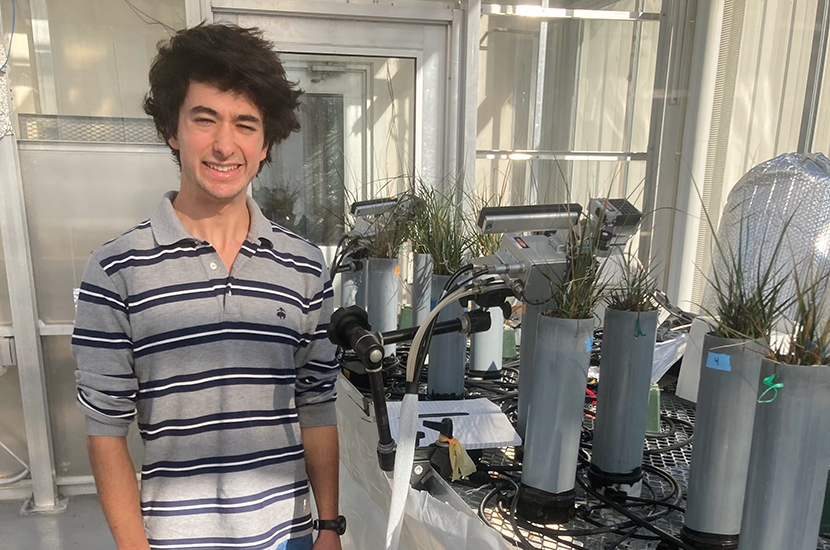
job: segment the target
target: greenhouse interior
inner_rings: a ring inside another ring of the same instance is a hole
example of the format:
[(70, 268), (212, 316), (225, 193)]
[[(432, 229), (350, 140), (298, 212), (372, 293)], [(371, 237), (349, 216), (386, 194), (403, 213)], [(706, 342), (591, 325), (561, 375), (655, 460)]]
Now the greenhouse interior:
[(830, 550), (830, 74), (830, 0), (0, 0), (0, 550), (128, 549), (427, 550), (541, 549)]

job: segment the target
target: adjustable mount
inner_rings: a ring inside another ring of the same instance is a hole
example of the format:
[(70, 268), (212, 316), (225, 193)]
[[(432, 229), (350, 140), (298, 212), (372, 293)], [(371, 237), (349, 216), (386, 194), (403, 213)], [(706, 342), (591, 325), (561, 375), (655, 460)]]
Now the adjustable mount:
[[(352, 350), (365, 368), (365, 372), (368, 377), (379, 438), (377, 451), (380, 469), (389, 473), (394, 470), (396, 444), (391, 435), (382, 374), (384, 357), (383, 344), (411, 341), (419, 327), (388, 332), (381, 334), (372, 332), (366, 311), (358, 306), (337, 309), (332, 315), (328, 330), (328, 337), (331, 342), (346, 350)], [(490, 327), (490, 315), (484, 310), (473, 310), (463, 314), (460, 318), (437, 324), (434, 333), (439, 334), (454, 332), (472, 333), (487, 331)]]

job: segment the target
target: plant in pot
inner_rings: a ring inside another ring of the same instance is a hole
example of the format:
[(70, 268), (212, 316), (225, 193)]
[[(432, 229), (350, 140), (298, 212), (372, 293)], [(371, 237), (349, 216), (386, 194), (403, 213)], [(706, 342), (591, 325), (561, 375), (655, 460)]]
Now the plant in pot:
[(621, 280), (609, 289), (606, 300), (601, 352), (600, 375), (591, 461), (588, 471), (589, 482), (595, 488), (602, 490), (609, 487), (635, 497), (640, 496), (642, 474), (641, 469), (648, 410), (648, 401), (658, 317), (657, 304), (652, 300), (657, 287), (656, 281), (630, 252), (619, 256), (621, 271)]
[[(366, 297), (369, 322), (373, 330), (380, 332), (396, 330), (398, 322), (399, 275), (400, 271), (398, 256), (409, 235), (409, 218), (411, 217), (409, 201), (399, 199), (394, 208), (376, 217), (372, 225), (372, 237), (367, 240), (367, 286)], [(392, 355), (395, 351), (395, 344), (386, 344), (384, 350), (386, 355)]]
[[(502, 363), (504, 348), (504, 319), (509, 316), (509, 309), (494, 306), (489, 309), (491, 324), (490, 329), (486, 331), (472, 334), (470, 338), (470, 344), (469, 375), (481, 378), (499, 378), (501, 374)], [(486, 234), (479, 230), (472, 219), (467, 218), (467, 231), (470, 236), (469, 243), (469, 255), (473, 258), (477, 258), (495, 255), (501, 244), (502, 234)], [(489, 206), (499, 206), (497, 197), (489, 201), (473, 200), (473, 212), (479, 212), (483, 208)]]
[(574, 489), (590, 355), (593, 344), (594, 314), (603, 297), (602, 265), (595, 257), (599, 236), (599, 227), (580, 219), (567, 232), (563, 239), (564, 259), (559, 270), (549, 273), (550, 291), (548, 300), (527, 300), (541, 305), (543, 314), (537, 319), (534, 367), (530, 373), (520, 372), (520, 379), (530, 374), (531, 379), (524, 447), (523, 468), (517, 512), (522, 517), (539, 523), (563, 523), (571, 518), (574, 512)]
[(790, 550), (811, 550), (816, 547), (830, 460), (830, 324), (826, 309), (828, 274), (814, 275), (812, 268), (800, 277), (796, 268), (794, 275), (795, 285), (795, 312), (790, 320), (793, 328), (784, 345), (762, 361), (760, 378), (764, 381), (759, 388), (742, 523), (740, 549), (767, 550), (786, 548)]
[[(693, 447), (684, 524), (681, 535), (686, 542), (708, 549), (737, 549), (739, 539), (761, 363), (768, 350), (772, 330), (787, 305), (781, 294), (787, 278), (775, 262), (784, 242), (787, 224), (764, 254), (752, 254), (751, 237), (757, 228), (766, 226), (760, 213), (752, 216), (742, 214), (731, 228), (722, 223), (721, 232), (714, 240), (713, 253), (715, 264), (708, 279), (715, 296), (714, 308), (701, 308), (713, 321), (713, 329), (704, 337), (695, 425), (695, 443)], [(762, 243), (769, 242), (764, 229), (758, 236)], [(731, 232), (735, 235), (730, 241), (723, 237)], [(707, 219), (715, 234), (714, 228), (707, 214)]]
[[(450, 276), (460, 268), (469, 249), (469, 241), (460, 207), (440, 190), (422, 184), (417, 188), (412, 206), (409, 237), (415, 256), (414, 281), (420, 281), (418, 294), (422, 296), (426, 293), (424, 281), (431, 265), (429, 281), (430, 293), (430, 309), (437, 303)], [(459, 332), (433, 336), (429, 349), (428, 396), (433, 399), (455, 399), (463, 397), (466, 350), (466, 335)], [(457, 318), (461, 313), (461, 304), (454, 304), (443, 309), (436, 320), (441, 322)]]

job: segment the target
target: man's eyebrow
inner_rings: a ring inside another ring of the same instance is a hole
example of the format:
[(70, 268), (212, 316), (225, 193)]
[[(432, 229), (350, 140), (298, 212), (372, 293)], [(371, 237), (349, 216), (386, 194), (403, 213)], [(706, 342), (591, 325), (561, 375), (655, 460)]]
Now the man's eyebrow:
[[(219, 113), (209, 107), (198, 105), (190, 109), (191, 115), (203, 114), (219, 118)], [(261, 119), (255, 115), (243, 114), (234, 118), (234, 122), (246, 122), (258, 124), (262, 123)]]
[(204, 114), (213, 116), (218, 118), (218, 112), (210, 108), (205, 106), (197, 105), (190, 109), (190, 113), (195, 115), (196, 114)]
[(237, 122), (248, 122), (252, 123), (261, 124), (261, 119), (253, 115), (248, 115), (244, 114), (236, 117), (235, 120)]

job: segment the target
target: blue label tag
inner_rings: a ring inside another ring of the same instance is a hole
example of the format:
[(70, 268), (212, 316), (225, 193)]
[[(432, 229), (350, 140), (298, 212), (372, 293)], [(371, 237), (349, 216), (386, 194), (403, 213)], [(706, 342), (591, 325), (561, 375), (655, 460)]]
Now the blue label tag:
[(707, 356), (706, 365), (709, 368), (725, 371), (731, 371), (730, 362), (730, 356), (725, 354), (710, 353), (709, 352)]
[(594, 340), (593, 335), (586, 340), (585, 348), (586, 352), (590, 353), (591, 352)]

